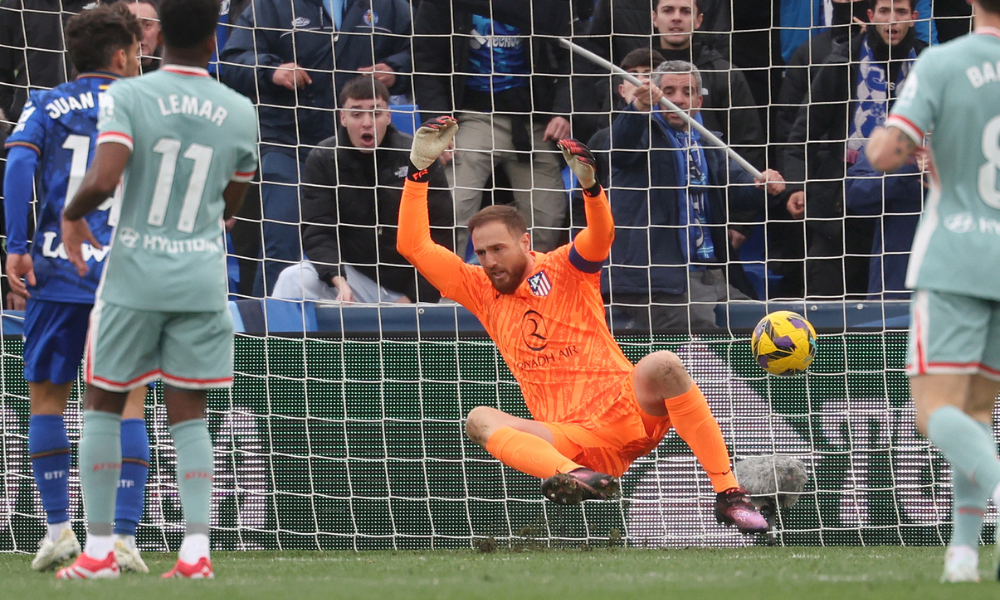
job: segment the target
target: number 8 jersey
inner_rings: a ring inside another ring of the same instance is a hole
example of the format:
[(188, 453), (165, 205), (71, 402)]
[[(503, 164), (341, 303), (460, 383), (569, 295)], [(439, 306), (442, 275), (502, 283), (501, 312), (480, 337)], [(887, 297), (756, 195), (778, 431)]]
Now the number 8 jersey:
[[(85, 73), (73, 81), (62, 84), (51, 90), (31, 92), (18, 123), (6, 144), (12, 158), (16, 152), (33, 152), (37, 157), (36, 182), (38, 205), (37, 222), (31, 252), (37, 285), (28, 287), (33, 299), (92, 305), (107, 253), (113, 225), (109, 220), (113, 202), (107, 202), (86, 218), (95, 237), (105, 248), (98, 251), (85, 242), (82, 249), (91, 271), (82, 280), (68, 260), (60, 238), (61, 215), (65, 202), (79, 187), (92, 157), (97, 131), (98, 112), (97, 99), (115, 81), (116, 76), (104, 73)], [(14, 254), (27, 254), (28, 215), (31, 199), (30, 181), (26, 180), (23, 189), (8, 189), (5, 196), (7, 251)]]
[(906, 280), (908, 288), (935, 290), (1000, 301), (1000, 280), (997, 276), (997, 267), (1000, 263), (1000, 100), (1000, 30), (979, 27), (976, 32), (923, 52), (906, 81), (886, 123), (899, 129), (920, 146), (925, 135), (929, 137), (934, 167), (924, 213), (916, 234)]
[(231, 181), (250, 181), (256, 168), (257, 117), (251, 101), (212, 79), (204, 69), (168, 65), (149, 75), (116, 82), (100, 99), (99, 143), (120, 143), (132, 150), (123, 179), (123, 198), (111, 254), (97, 296), (105, 302), (139, 310), (171, 312), (197, 312), (225, 310), (227, 295), (223, 213), (225, 205), (222, 193)]

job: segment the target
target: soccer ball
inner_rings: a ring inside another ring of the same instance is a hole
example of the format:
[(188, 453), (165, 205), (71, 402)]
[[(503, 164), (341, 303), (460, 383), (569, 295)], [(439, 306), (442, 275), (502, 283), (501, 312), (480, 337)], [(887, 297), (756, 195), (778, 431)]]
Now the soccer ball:
[(814, 327), (802, 315), (789, 311), (776, 311), (765, 316), (756, 326), (753, 333), (751, 343), (753, 355), (764, 370), (774, 375), (789, 376), (804, 372), (810, 365), (816, 353), (817, 337)]

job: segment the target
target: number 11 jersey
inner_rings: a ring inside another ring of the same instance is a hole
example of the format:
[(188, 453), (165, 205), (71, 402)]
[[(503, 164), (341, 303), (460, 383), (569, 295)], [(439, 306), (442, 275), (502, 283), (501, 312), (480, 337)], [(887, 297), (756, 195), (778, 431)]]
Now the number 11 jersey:
[(132, 151), (123, 179), (123, 200), (112, 249), (97, 296), (103, 301), (138, 310), (173, 312), (202, 312), (224, 310), (228, 299), (223, 216), (225, 204), (222, 193), (231, 181), (250, 181), (257, 166), (257, 117), (251, 101), (212, 79), (204, 69), (166, 65), (156, 72), (137, 78), (118, 81), (101, 97), (98, 143), (120, 143)]
[(1000, 258), (1000, 92), (1000, 30), (980, 27), (976, 32), (923, 52), (907, 79), (886, 123), (901, 130), (919, 145), (925, 135), (929, 136), (935, 168), (921, 221), (916, 234), (906, 280), (908, 288), (934, 290), (1000, 301), (1000, 277), (996, 276)]

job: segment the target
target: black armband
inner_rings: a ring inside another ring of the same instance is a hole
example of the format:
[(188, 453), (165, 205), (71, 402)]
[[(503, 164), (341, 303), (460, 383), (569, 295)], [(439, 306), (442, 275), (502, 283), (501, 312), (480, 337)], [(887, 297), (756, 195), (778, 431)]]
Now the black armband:
[(588, 197), (595, 197), (599, 196), (602, 190), (602, 187), (599, 182), (595, 182), (595, 184), (591, 187), (583, 190), (584, 195)]

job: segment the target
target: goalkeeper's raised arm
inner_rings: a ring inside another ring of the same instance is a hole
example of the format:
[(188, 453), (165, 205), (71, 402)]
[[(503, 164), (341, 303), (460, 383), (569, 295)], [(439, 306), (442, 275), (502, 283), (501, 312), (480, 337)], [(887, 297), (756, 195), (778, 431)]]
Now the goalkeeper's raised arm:
[[(432, 169), (437, 168), (437, 158), (448, 148), (458, 129), (457, 121), (451, 117), (443, 116), (425, 122), (415, 133), (411, 153), (411, 168), (404, 185), (400, 208), (397, 248), (401, 255), (411, 262), (443, 295), (461, 303), (475, 312), (477, 294), (462, 282), (469, 280), (465, 271), (481, 271), (475, 267), (466, 264), (450, 250), (433, 242), (430, 235), (427, 201), (429, 175)], [(573, 139), (563, 139), (558, 144), (571, 169), (580, 181), (584, 191), (587, 226), (575, 239), (571, 253), (577, 255), (586, 262), (599, 264), (607, 258), (614, 238), (614, 225), (608, 201), (595, 176), (596, 165), (593, 155), (582, 143)], [(500, 273), (506, 269), (500, 265), (490, 269), (489, 279), (507, 277), (511, 280), (499, 284), (504, 288), (516, 289), (530, 273), (531, 268), (519, 268), (510, 273)], [(523, 245), (525, 267), (534, 262), (535, 254), (528, 252), (528, 235), (519, 236), (514, 245)], [(469, 226), (480, 221), (504, 220), (496, 215), (485, 215), (479, 219), (474, 217)], [(478, 254), (487, 250), (474, 245)]]
[(428, 188), (431, 169), (440, 168), (436, 163), (439, 157), (450, 144), (458, 128), (457, 122), (453, 117), (442, 116), (427, 121), (415, 132), (411, 149), (409, 173), (405, 181), (399, 211), (397, 237), (397, 251), (417, 268), (420, 273), (445, 296), (461, 301), (449, 292), (449, 284), (458, 282), (457, 271), (466, 267), (463, 260), (449, 249), (434, 242), (431, 238), (428, 209)]
[(608, 200), (596, 177), (596, 162), (594, 156), (586, 146), (574, 139), (559, 140), (558, 145), (571, 169), (579, 181), (583, 190), (587, 226), (574, 239), (574, 250), (586, 261), (597, 263), (603, 262), (608, 257), (614, 237), (614, 223)]

